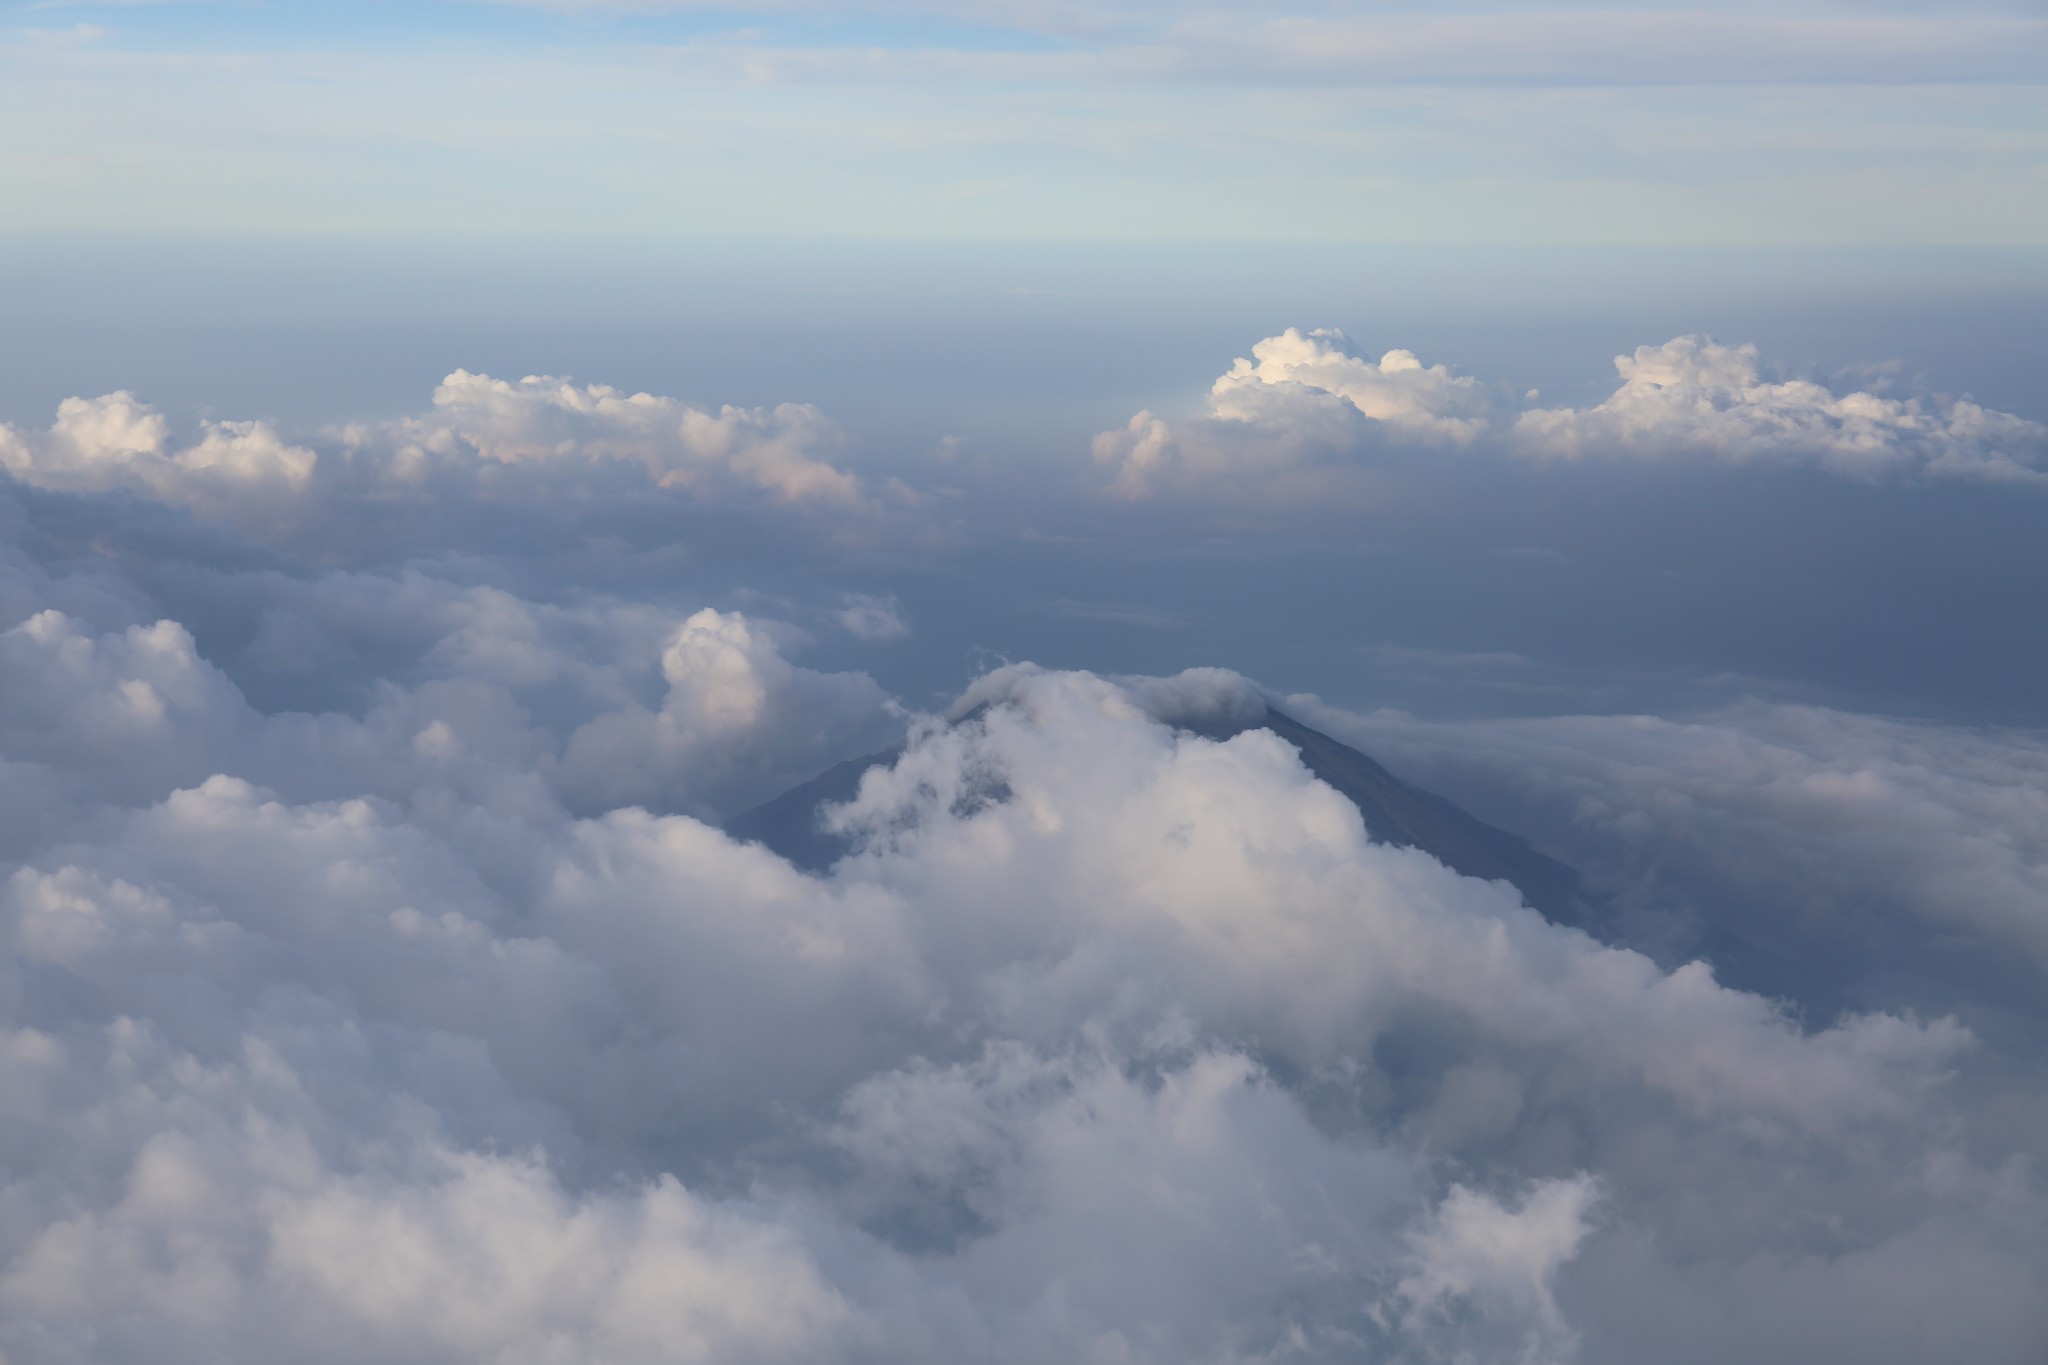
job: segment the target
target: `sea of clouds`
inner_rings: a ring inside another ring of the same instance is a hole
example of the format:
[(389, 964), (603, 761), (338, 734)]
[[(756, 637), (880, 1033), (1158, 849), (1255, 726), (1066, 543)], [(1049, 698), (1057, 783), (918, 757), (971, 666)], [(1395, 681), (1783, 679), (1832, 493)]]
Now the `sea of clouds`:
[[(823, 562), (878, 546), (939, 562), (977, 532), (974, 489), (921, 490), (850, 467), (845, 434), (815, 407), (713, 408), (562, 380), (455, 372), (421, 415), (302, 434), (231, 420), (183, 432), (129, 393), (66, 401), (47, 430), (0, 429), (0, 1361), (45, 1362), (1229, 1362), (2038, 1361), (2048, 1340), (2048, 1094), (2039, 988), (2048, 959), (2048, 736), (1761, 703), (1676, 719), (1599, 715), (1457, 723), (1340, 711), (1216, 669), (1145, 679), (1010, 664), (973, 679), (947, 717), (894, 698), (866, 671), (805, 666), (827, 636), (873, 651), (917, 647), (902, 603), (855, 583), (809, 602), (693, 587), (724, 547)], [(1217, 381), (1207, 412), (1105, 434), (1077, 506), (1174, 501), (1309, 500), (1356, 495), (1383, 460), (1787, 462), (1867, 481), (1981, 480), (2042, 498), (2044, 429), (1959, 399), (1851, 391), (1766, 375), (1754, 350), (1688, 337), (1622, 357), (1614, 395), (1588, 408), (1545, 407), (1397, 351), (1366, 361), (1331, 333), (1286, 332)], [(1611, 910), (1598, 937), (1544, 920), (1513, 891), (1369, 838), (1355, 809), (1264, 730), (1211, 741), (1172, 722), (1279, 703), (1572, 862)], [(906, 747), (829, 817), (858, 850), (820, 876), (724, 835), (717, 821), (898, 738)]]

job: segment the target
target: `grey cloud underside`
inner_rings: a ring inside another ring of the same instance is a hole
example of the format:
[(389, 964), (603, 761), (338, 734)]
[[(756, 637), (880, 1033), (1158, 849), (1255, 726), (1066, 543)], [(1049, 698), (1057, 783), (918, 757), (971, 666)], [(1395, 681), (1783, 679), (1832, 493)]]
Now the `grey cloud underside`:
[[(8, 1362), (1106, 1361), (1914, 1361), (1932, 1339), (1963, 1359), (2033, 1365), (2048, 1334), (2039, 989), (2048, 849), (2040, 734), (1761, 706), (1679, 721), (1610, 715), (1457, 723), (1346, 713), (1215, 670), (979, 667), (943, 715), (875, 680), (891, 653), (941, 652), (931, 582), (956, 582), (1005, 524), (974, 501), (891, 486), (821, 412), (687, 403), (577, 384), (454, 376), (428, 414), (321, 437), (225, 423), (187, 441), (134, 401), (93, 400), (8, 441), (0, 529), (0, 1352)], [(1499, 416), (1484, 387), (1397, 360), (1353, 390), (1439, 445)], [(1526, 651), (1389, 652), (1406, 667), (1537, 673)], [(1094, 496), (1102, 477), (1066, 487), (1076, 533), (1147, 509)], [(821, 842), (789, 859), (739, 838), (781, 814)], [(1121, 590), (1029, 584), (1028, 601), (1126, 601)], [(1907, 461), (1888, 492), (1937, 500), (1931, 463)], [(1756, 403), (1826, 408), (1804, 389)], [(1715, 932), (1766, 954), (1745, 967)]]

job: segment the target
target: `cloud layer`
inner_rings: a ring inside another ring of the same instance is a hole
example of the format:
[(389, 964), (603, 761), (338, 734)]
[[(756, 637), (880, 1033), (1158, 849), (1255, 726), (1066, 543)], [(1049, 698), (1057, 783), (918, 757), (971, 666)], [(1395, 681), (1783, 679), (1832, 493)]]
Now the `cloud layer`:
[[(63, 773), (68, 818), (18, 854), (4, 894), (10, 1121), (0, 1297), (10, 1358), (806, 1359), (1411, 1357), (1605, 1358), (1610, 1300), (1685, 1299), (1738, 1342), (1764, 1301), (1759, 1256), (1806, 1264), (1799, 1331), (1858, 1342), (1890, 1264), (2013, 1267), (1960, 1299), (1955, 1323), (1991, 1360), (2038, 1325), (2017, 1280), (2039, 1249), (1989, 1210), (2040, 1197), (2016, 1170), (1980, 1164), (1930, 1105), (1971, 1040), (1954, 1022), (1860, 1014), (1805, 1032), (1769, 1002), (1545, 923), (1503, 886), (1466, 881), (1420, 854), (1367, 843), (1356, 813), (1262, 731), (1216, 744), (1155, 720), (1226, 704), (1246, 686), (1219, 674), (1156, 684), (1014, 669), (981, 687), (972, 720), (920, 723), (905, 754), (838, 816), (864, 849), (820, 880), (687, 817), (626, 809), (579, 819), (556, 796), (544, 739), (477, 735), (480, 707), (397, 697), (368, 719), (253, 715), (173, 624), (99, 638), (50, 613), (8, 635), (10, 675), (52, 678), (9, 706), (11, 777)], [(676, 702), (653, 714), (683, 743), (714, 744), (757, 723), (763, 658), (733, 620), (707, 612), (684, 623), (661, 661)], [(1748, 1192), (1786, 1182), (1834, 1231), (1802, 1231)], [(668, 771), (660, 741), (611, 753), (615, 770)]]
[[(1313, 716), (1578, 863), (1614, 910), (1590, 937), (1416, 851), (1371, 842), (1356, 810), (1269, 731), (1201, 738), (1263, 711), (1271, 693), (1220, 668), (1149, 678), (1017, 665), (984, 670), (941, 715), (904, 707), (869, 673), (816, 655), (909, 647), (920, 638), (901, 599), (834, 571), (799, 598), (702, 588), (721, 531), (754, 526), (769, 557), (798, 558), (853, 526), (922, 527), (928, 512), (824, 459), (840, 438), (810, 409), (717, 410), (548, 380), (505, 384), (456, 374), (427, 414), (290, 442), (262, 424), (219, 423), (190, 443), (129, 396), (67, 403), (50, 431), (6, 434), (0, 527), (0, 1354), (7, 1362), (1102, 1361), (1911, 1361), (1923, 1332), (1977, 1361), (2031, 1363), (2047, 1336), (2038, 991), (2043, 853), (2039, 737), (1762, 708), (1689, 723), (1620, 718), (1435, 726), (1401, 717)], [(1514, 411), (1492, 389), (1400, 353), (1366, 362), (1325, 333), (1264, 343), (1127, 493), (1237, 477), (1232, 432), (1298, 437), (1283, 471), (1356, 455), (1479, 461)], [(855, 850), (820, 876), (725, 835), (716, 822), (849, 756), (905, 741), (829, 818)], [(1701, 926), (1738, 930), (1768, 964), (1835, 952), (1844, 972), (1770, 976)], [(1736, 378), (1752, 360), (1692, 351)]]
[[(1735, 930), (1768, 955), (1806, 965), (1810, 982), (1957, 974), (1951, 997), (1991, 1008), (1999, 986), (2029, 990), (2048, 964), (2048, 748), (2039, 732), (1945, 727), (1808, 707), (1750, 704), (1691, 720), (1582, 716), (1433, 728), (1395, 715), (1331, 720), (1442, 788), (1484, 791), (1510, 825), (1537, 833), (1584, 869), (1599, 869), (1626, 912), (1674, 938), (1678, 951), (1702, 951), (1704, 929)], [(1994, 962), (2014, 969), (2003, 984), (1983, 971)]]

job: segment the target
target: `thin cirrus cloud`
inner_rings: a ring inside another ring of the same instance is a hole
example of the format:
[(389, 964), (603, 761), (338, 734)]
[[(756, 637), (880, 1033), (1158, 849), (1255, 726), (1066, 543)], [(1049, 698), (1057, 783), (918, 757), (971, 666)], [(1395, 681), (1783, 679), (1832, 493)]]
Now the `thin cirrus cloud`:
[[(1253, 17), (1222, 6), (906, 4), (821, 7), (796, 3), (757, 7), (743, 24), (699, 27), (728, 14), (719, 5), (595, 0), (510, 0), (512, 7), (565, 13), (582, 18), (689, 17), (693, 48), (731, 48), (783, 78), (938, 74), (955, 61), (988, 75), (1056, 75), (1060, 78), (1325, 83), (1677, 84), (2037, 82), (2048, 76), (2040, 51), (2041, 20), (2021, 8), (1962, 10), (1937, 19), (1909, 12), (1846, 12), (1839, 5), (1751, 11), (1642, 4), (1562, 10), (1551, 5), (1384, 6), (1370, 16), (1319, 4), (1270, 7)], [(1005, 33), (1027, 41), (1020, 46), (985, 41)]]
[(1786, 14), (1635, 6), (1434, 11), (1305, 7), (1275, 14), (1145, 7), (1084, 16), (1067, 7), (631, 7), (458, 5), (373, 7), (146, 6), (22, 11), (0, 41), (11, 79), (0, 91), (0, 164), (34, 190), (0, 206), (0, 230), (70, 234), (134, 230), (234, 235), (252, 232), (585, 234), (1333, 240), (2039, 242), (2043, 219), (2026, 119), (2048, 46), (2038, 14), (1977, 10), (1934, 17), (1828, 6)]

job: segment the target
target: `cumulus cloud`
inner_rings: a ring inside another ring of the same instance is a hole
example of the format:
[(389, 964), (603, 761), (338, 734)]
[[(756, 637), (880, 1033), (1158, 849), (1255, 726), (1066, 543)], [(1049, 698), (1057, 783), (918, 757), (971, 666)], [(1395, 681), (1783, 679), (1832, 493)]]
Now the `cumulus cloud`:
[(1278, 477), (1391, 444), (1458, 447), (1469, 444), (1488, 430), (1493, 394), (1474, 379), (1453, 375), (1442, 365), (1425, 367), (1409, 350), (1389, 350), (1377, 362), (1356, 356), (1341, 332), (1324, 329), (1306, 333), (1291, 328), (1254, 346), (1251, 359), (1240, 358), (1212, 385), (1204, 417), (1178, 425), (1142, 411), (1123, 430), (1101, 434), (1094, 442), (1094, 458), (1112, 474), (1111, 491), (1125, 498), (1143, 497), (1164, 487), (1216, 479)]
[(166, 418), (124, 390), (93, 399), (69, 398), (60, 404), (54, 424), (44, 433), (26, 433), (0, 424), (0, 462), (19, 480), (54, 489), (98, 492), (121, 487), (147, 493), (212, 513), (240, 512), (260, 520), (306, 488), (317, 462), (313, 451), (285, 442), (267, 422), (204, 422), (199, 441), (174, 448)]
[(1900, 474), (2019, 481), (2048, 485), (2048, 472), (2038, 466), (2048, 449), (2048, 427), (1967, 401), (1939, 403), (1858, 391), (1839, 396), (1811, 380), (1765, 380), (1755, 345), (1729, 346), (1691, 335), (1615, 358), (1622, 384), (1611, 397), (1590, 409), (1540, 409), (1522, 413), (1513, 427), (1517, 445), (1536, 455), (1578, 459), (1590, 454), (1655, 458), (1698, 456), (1738, 463), (1757, 461), (1807, 462), (1848, 477), (1874, 482)]
[(458, 369), (441, 382), (426, 413), (385, 423), (353, 424), (303, 444), (285, 440), (268, 421), (204, 421), (197, 440), (177, 441), (166, 418), (128, 392), (64, 400), (50, 429), (31, 433), (0, 424), (0, 463), (17, 479), (37, 487), (81, 493), (125, 489), (233, 522), (268, 539), (287, 538), (308, 522), (349, 512), (351, 498), (368, 503), (357, 515), (425, 499), (540, 496), (564, 480), (602, 478), (609, 467), (637, 470), (647, 483), (699, 502), (771, 505), (861, 514), (874, 505), (857, 477), (833, 463), (846, 441), (837, 424), (810, 405), (705, 409), (666, 397), (533, 375), (513, 383)]
[(1706, 459), (1738, 464), (1810, 465), (1865, 482), (1902, 478), (1958, 478), (2048, 485), (2048, 427), (1965, 400), (1836, 393), (1810, 380), (1768, 381), (1754, 345), (1728, 346), (1700, 336), (1683, 337), (1615, 359), (1622, 383), (1606, 401), (1588, 408), (1537, 408), (1516, 413), (1495, 389), (1395, 349), (1376, 362), (1354, 355), (1340, 332), (1291, 330), (1261, 342), (1214, 384), (1203, 416), (1177, 423), (1141, 411), (1124, 429), (1097, 436), (1093, 451), (1114, 495), (1133, 499), (1176, 489), (1284, 499), (1323, 497), (1376, 458), (1399, 452), (1470, 451), (1531, 459)]
[(826, 458), (844, 440), (835, 424), (814, 406), (785, 403), (771, 409), (724, 406), (714, 412), (670, 398), (538, 375), (509, 382), (457, 369), (435, 390), (432, 413), (403, 422), (395, 432), (400, 466), (461, 452), (509, 464), (619, 459), (641, 465), (657, 485), (705, 492), (728, 484), (751, 489), (782, 502), (857, 506), (864, 500), (858, 481)]
[(1588, 1214), (1597, 1194), (1594, 1182), (1584, 1176), (1540, 1182), (1511, 1208), (1481, 1192), (1454, 1185), (1427, 1223), (1408, 1234), (1413, 1267), (1395, 1288), (1411, 1326), (1425, 1322), (1456, 1333), (1462, 1326), (1454, 1311), (1459, 1304), (1491, 1298), (1517, 1305), (1521, 1328), (1520, 1338), (1465, 1344), (1465, 1351), (1495, 1359), (1531, 1362), (1568, 1358), (1575, 1342), (1554, 1297), (1552, 1283), (1558, 1270), (1572, 1259), (1589, 1230)]
[(659, 709), (632, 708), (602, 716), (579, 728), (570, 739), (561, 766), (566, 787), (602, 809), (628, 803), (732, 811), (757, 803), (812, 775), (819, 752), (849, 753), (884, 742), (889, 728), (887, 698), (866, 674), (823, 674), (787, 663), (763, 630), (740, 614), (705, 609), (687, 619), (665, 648), (659, 665), (668, 690)]
[[(590, 614), (566, 630), (561, 615), (494, 590), (454, 590), (415, 579), (407, 586), (330, 584), (351, 605), (415, 611), (425, 617), (416, 682), (380, 684), (364, 714), (259, 714), (226, 674), (200, 656), (192, 633), (170, 619), (102, 634), (64, 613), (48, 609), (0, 635), (0, 661), (13, 685), (0, 725), (8, 757), (55, 795), (71, 791), (82, 799), (132, 801), (202, 781), (227, 762), (237, 773), (303, 796), (368, 794), (406, 800), (423, 785), (453, 784), (473, 791), (524, 783), (581, 809), (634, 803), (713, 814), (742, 809), (839, 759), (886, 742), (898, 729), (894, 706), (865, 674), (823, 674), (786, 661), (765, 624), (707, 609), (678, 624), (658, 613)], [(653, 709), (639, 700), (643, 671), (665, 683), (665, 695)], [(574, 655), (578, 644), (607, 646), (613, 658)]]

